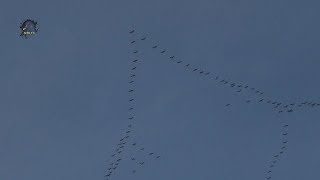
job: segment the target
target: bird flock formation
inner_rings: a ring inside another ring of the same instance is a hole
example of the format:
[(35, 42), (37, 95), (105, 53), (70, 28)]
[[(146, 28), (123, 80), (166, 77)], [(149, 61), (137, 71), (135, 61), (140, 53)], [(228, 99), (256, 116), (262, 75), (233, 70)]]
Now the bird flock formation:
[(279, 149), (278, 148), (278, 152), (273, 155), (271, 159), (271, 162), (268, 164), (266, 174), (266, 179), (271, 179), (272, 177), (272, 173), (274, 168), (279, 160), (280, 160), (281, 156), (283, 156), (287, 149), (288, 145), (288, 130), (289, 126), (288, 122), (284, 122), (280, 125), (282, 126), (281, 133), (282, 138), (281, 139), (281, 145)]
[[(120, 165), (121, 161), (127, 159), (134, 162), (139, 167), (143, 167), (146, 163), (144, 159), (139, 159), (138, 154), (144, 154), (144, 157), (155, 159), (159, 159), (161, 156), (151, 151), (148, 151), (146, 147), (139, 145), (137, 141), (132, 134), (136, 131), (134, 130), (136, 120), (134, 114), (135, 116), (135, 103), (136, 99), (135, 94), (135, 85), (137, 80), (137, 76), (136, 71), (138, 67), (141, 62), (141, 58), (140, 60), (138, 51), (134, 45), (135, 42), (134, 37), (134, 33), (133, 35), (134, 30), (130, 30), (131, 37), (130, 44), (134, 50), (132, 51), (133, 57), (131, 58), (129, 78), (128, 82), (129, 86), (128, 93), (129, 97), (128, 101), (129, 105), (128, 112), (128, 121), (127, 127), (124, 132), (117, 145), (114, 152), (110, 157), (107, 163), (107, 167), (105, 175), (106, 180), (110, 180), (116, 170)], [(134, 150), (135, 148), (135, 153), (127, 152), (128, 157), (124, 155), (126, 150), (130, 149), (130, 145)], [(133, 168), (131, 173), (135, 174), (138, 168)], [(146, 38), (141, 38), (142, 41)]]
[[(263, 91), (246, 83), (237, 82), (223, 78), (219, 75), (187, 62), (178, 58), (174, 55), (170, 54), (167, 49), (162, 47), (157, 43), (151, 43), (150, 48), (151, 49), (168, 59), (171, 63), (179, 65), (187, 71), (208, 79), (214, 81), (216, 84), (230, 88), (235, 93), (241, 94), (248, 91), (251, 95), (251, 99), (246, 99), (244, 103), (249, 104), (253, 103), (260, 104), (266, 104), (276, 112), (278, 116), (284, 113), (291, 113), (303, 108), (320, 108), (320, 102), (313, 101), (293, 102), (287, 103), (267, 97)], [(128, 101), (130, 105), (129, 110), (129, 118), (130, 122), (124, 136), (120, 140), (114, 154), (111, 155), (112, 158), (106, 173), (105, 176), (108, 180), (112, 176), (122, 160), (122, 155), (130, 140), (133, 131), (134, 113), (134, 103), (136, 100), (133, 95), (135, 91), (134, 87), (136, 80), (136, 75), (135, 71), (140, 63), (141, 59), (138, 58), (139, 50), (135, 48), (135, 44), (141, 42), (147, 42), (151, 41), (150, 37), (142, 36), (135, 38), (136, 30), (130, 30), (129, 33), (132, 38), (129, 43), (132, 48), (133, 59), (131, 59), (131, 63), (129, 81), (129, 85), (130, 89), (128, 91), (130, 97)], [(286, 152), (288, 143), (288, 132), (289, 124), (286, 122), (281, 124), (282, 128), (281, 135), (281, 147), (279, 147), (278, 153), (274, 154), (266, 171), (266, 179), (271, 179), (273, 170), (275, 166), (279, 161), (280, 157)], [(151, 152), (146, 152), (144, 147), (137, 147), (137, 151), (144, 151), (146, 154), (155, 159), (159, 159), (161, 157)], [(136, 161), (140, 166), (144, 166), (144, 161), (138, 161), (133, 155), (129, 160)], [(136, 141), (132, 138), (130, 146), (137, 146)], [(226, 107), (232, 106), (228, 102), (225, 106)], [(132, 169), (132, 173), (136, 173), (136, 169)]]

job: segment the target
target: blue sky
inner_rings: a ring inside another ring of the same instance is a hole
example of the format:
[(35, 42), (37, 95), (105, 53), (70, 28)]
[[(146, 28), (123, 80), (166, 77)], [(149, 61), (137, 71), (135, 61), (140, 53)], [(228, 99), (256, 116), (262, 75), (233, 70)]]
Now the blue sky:
[[(4, 0), (0, 8), (1, 37), (0, 46), (0, 179), (53, 180), (75, 179), (84, 180), (103, 179), (108, 164), (114, 161), (110, 156), (127, 130), (128, 123), (133, 125), (132, 131), (122, 154), (122, 161), (109, 179), (135, 179), (172, 180), (217, 179), (230, 180), (265, 179), (270, 176), (274, 179), (319, 179), (320, 146), (317, 140), (319, 136), (319, 106), (312, 108), (308, 104), (296, 109), (291, 113), (283, 112), (267, 103), (267, 98), (285, 104), (295, 103), (295, 107), (302, 102), (320, 102), (318, 94), (320, 87), (318, 82), (320, 61), (318, 48), (320, 40), (318, 19), (320, 15), (318, 10), (319, 2), (288, 0), (276, 1), (248, 0), (154, 1), (150, 0), (114, 1), (103, 0), (83, 1), (31, 1)], [(38, 34), (28, 39), (20, 38), (19, 23), (28, 18), (36, 20), (39, 25)], [(244, 89), (240, 92), (229, 86), (231, 82), (248, 85), (264, 92), (261, 96)], [(267, 174), (271, 162), (287, 139), (286, 149), (272, 169), (271, 175)], [(134, 85), (128, 84), (133, 66), (136, 77)], [(134, 111), (128, 114), (128, 110), (131, 106), (128, 100), (134, 98)], [(199, 73), (200, 69), (210, 73), (209, 77)], [(217, 75), (228, 84), (215, 80)], [(129, 63), (135, 59), (139, 59), (138, 64)], [(135, 89), (133, 94), (128, 93), (128, 89)], [(193, 69), (185, 67), (188, 63)], [(128, 33), (133, 27), (134, 33)], [(137, 55), (131, 52), (138, 50)], [(136, 43), (130, 43), (134, 38)], [(129, 120), (133, 115), (134, 121)]]

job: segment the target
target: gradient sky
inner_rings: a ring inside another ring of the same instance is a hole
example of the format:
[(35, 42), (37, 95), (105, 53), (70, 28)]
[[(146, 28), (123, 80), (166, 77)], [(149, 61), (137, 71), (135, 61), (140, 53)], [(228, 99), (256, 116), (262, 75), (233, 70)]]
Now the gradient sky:
[[(306, 108), (293, 112), (280, 115), (267, 105), (244, 103), (253, 96), (248, 93), (236, 93), (212, 80), (187, 71), (182, 66), (174, 64), (152, 47), (155, 43), (176, 57), (219, 75), (231, 81), (244, 82), (264, 91), (266, 96), (284, 102), (319, 101), (320, 47), (319, 1), (277, 0), (201, 0), (197, 1), (185, 0), (103, 0), (79, 1), (2, 0), (0, 7), (0, 86), (0, 180), (97, 180), (104, 179), (106, 164), (128, 123), (128, 89), (129, 63), (132, 58), (129, 30), (135, 28), (134, 39), (146, 36), (148, 40), (139, 42), (134, 47), (139, 50), (138, 58), (142, 61), (137, 71), (136, 95), (136, 127), (134, 135), (138, 142), (148, 150), (162, 156), (157, 161), (142, 154), (136, 156), (147, 163), (143, 167), (125, 160), (111, 179), (154, 180), (232, 180), (265, 179), (268, 164), (281, 145), (281, 127), (283, 123), (290, 123), (288, 148), (275, 167), (271, 178), (282, 180), (320, 179), (320, 144), (318, 139), (320, 135), (319, 108)], [(36, 19), (40, 28), (38, 34), (30, 39), (21, 39), (19, 25), (26, 18)], [(131, 169), (138, 169), (136, 174), (131, 173)]]

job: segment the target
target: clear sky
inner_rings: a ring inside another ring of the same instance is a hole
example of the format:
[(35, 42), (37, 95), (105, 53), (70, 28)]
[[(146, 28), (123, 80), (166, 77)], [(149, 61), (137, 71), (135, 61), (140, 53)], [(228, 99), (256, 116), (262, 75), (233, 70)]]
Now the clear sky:
[[(111, 158), (117, 145), (126, 132), (129, 123), (133, 126), (123, 151), (119, 156), (122, 160), (109, 178), (115, 180), (131, 179), (136, 180), (249, 180), (272, 178), (282, 180), (320, 179), (320, 146), (319, 142), (320, 132), (320, 106), (300, 105), (303, 101), (320, 103), (319, 93), (320, 61), (319, 8), (320, 2), (309, 0), (304, 1), (292, 0), (183, 0), (97, 0), (79, 1), (1, 0), (0, 8), (0, 180), (98, 180), (103, 179), (109, 164), (117, 160)], [(38, 22), (39, 32), (29, 39), (20, 38), (19, 24), (28, 17)], [(283, 103), (277, 108), (272, 107), (274, 101)], [(293, 109), (281, 107), (294, 102)], [(130, 74), (135, 74), (134, 83), (130, 84)], [(258, 95), (253, 91), (252, 86), (264, 94)], [(230, 87), (233, 82), (243, 87)], [(135, 64), (131, 62), (135, 59), (140, 60)], [(129, 89), (134, 89), (134, 93), (128, 93)], [(128, 112), (130, 107), (134, 107), (134, 111)], [(269, 167), (275, 159), (274, 167)], [(134, 33), (128, 33), (133, 27)], [(282, 108), (283, 112), (277, 113)]]

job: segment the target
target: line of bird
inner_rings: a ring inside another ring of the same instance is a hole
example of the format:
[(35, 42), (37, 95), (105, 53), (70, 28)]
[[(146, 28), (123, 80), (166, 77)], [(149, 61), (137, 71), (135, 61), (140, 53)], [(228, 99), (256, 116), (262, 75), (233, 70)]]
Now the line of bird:
[[(246, 91), (254, 94), (257, 98), (246, 100), (245, 103), (256, 103), (260, 104), (264, 103), (269, 105), (279, 113), (287, 112), (290, 113), (299, 108), (306, 107), (312, 108), (313, 107), (320, 107), (320, 102), (310, 101), (297, 102), (289, 103), (284, 103), (279, 100), (275, 100), (272, 98), (266, 98), (264, 95), (265, 93), (257, 88), (252, 86), (250, 86), (246, 83), (236, 83), (235, 81), (231, 81), (221, 77), (221, 76), (205, 70), (202, 68), (193, 65), (183, 60), (179, 60), (175, 55), (169, 55), (169, 54), (166, 48), (162, 48), (156, 43), (150, 46), (153, 49), (161, 49), (157, 52), (167, 57), (170, 61), (174, 63), (179, 64), (186, 70), (190, 72), (196, 73), (210, 78), (214, 80), (217, 84), (223, 85), (232, 89), (237, 93), (241, 93)], [(132, 41), (129, 43), (134, 44), (144, 41), (150, 41), (150, 37), (143, 36), (140, 38)], [(132, 52), (135, 54), (139, 52), (137, 49)], [(135, 29), (129, 32), (134, 34)], [(232, 104), (225, 104), (226, 107)]]
[[(277, 153), (274, 154), (271, 158), (271, 162), (268, 164), (266, 172), (266, 179), (271, 179), (272, 177), (272, 173), (277, 163), (279, 163), (280, 158), (284, 155), (288, 148), (288, 134), (289, 126), (288, 122), (285, 122), (281, 123), (281, 144), (279, 148)], [(276, 116), (279, 117), (281, 116)]]
[[(204, 70), (181, 60), (177, 60), (176, 56), (172, 55), (168, 55), (166, 48), (160, 48), (158, 44), (154, 44), (150, 46), (153, 49), (160, 49), (159, 54), (165, 55), (170, 61), (174, 63), (179, 64), (183, 67), (190, 72), (196, 73), (207, 77), (211, 77), (217, 83), (234, 89), (236, 93), (240, 93), (246, 91), (251, 93), (256, 96), (254, 99), (247, 100), (244, 102), (248, 104), (254, 102), (260, 104), (264, 103), (268, 104), (276, 110), (279, 115), (285, 112), (287, 113), (291, 113), (294, 111), (303, 107), (310, 107), (308, 108), (316, 107), (320, 107), (320, 103), (312, 101), (305, 101), (298, 103), (285, 103), (269, 98), (264, 97), (264, 92), (248, 85), (243, 83), (235, 83), (234, 81), (230, 81), (223, 78), (219, 75), (213, 75), (213, 73), (209, 71)], [(272, 171), (276, 164), (279, 160), (281, 156), (285, 153), (287, 149), (288, 139), (287, 140), (288, 135), (288, 131), (289, 123), (282, 124), (281, 140), (282, 138), (281, 145), (278, 152), (272, 157), (271, 162), (268, 166), (266, 179), (272, 179)], [(141, 41), (150, 40), (146, 36), (142, 36), (141, 38), (133, 40), (129, 43), (134, 44)], [(139, 52), (137, 49), (132, 52), (135, 54)], [(227, 103), (229, 104), (225, 104), (226, 107), (231, 106), (231, 104)], [(135, 31), (134, 29), (128, 33), (134, 33)], [(136, 67), (133, 67), (134, 70)]]
[[(128, 102), (129, 104), (128, 115), (128, 124), (123, 136), (120, 139), (115, 149), (114, 153), (110, 156), (110, 160), (108, 160), (105, 175), (105, 179), (108, 180), (112, 177), (115, 171), (119, 167), (121, 162), (126, 159), (136, 163), (139, 168), (145, 165), (145, 160), (137, 157), (139, 153), (144, 153), (145, 157), (149, 157), (153, 159), (159, 159), (161, 155), (157, 155), (153, 152), (149, 151), (143, 146), (138, 144), (136, 139), (134, 139), (134, 135), (131, 133), (135, 132), (134, 128), (135, 122), (135, 118), (134, 114), (135, 108), (135, 101), (136, 101), (134, 93), (135, 91), (135, 86), (137, 77), (136, 72), (138, 66), (141, 60), (138, 57), (138, 51), (133, 52), (136, 56), (131, 59), (131, 63), (129, 71), (129, 82), (128, 80), (129, 88), (128, 92), (129, 96)], [(124, 153), (127, 149), (128, 152), (130, 147), (136, 150), (135, 152), (129, 152), (128, 156), (125, 156)], [(131, 173), (137, 173), (137, 168), (133, 168)]]

